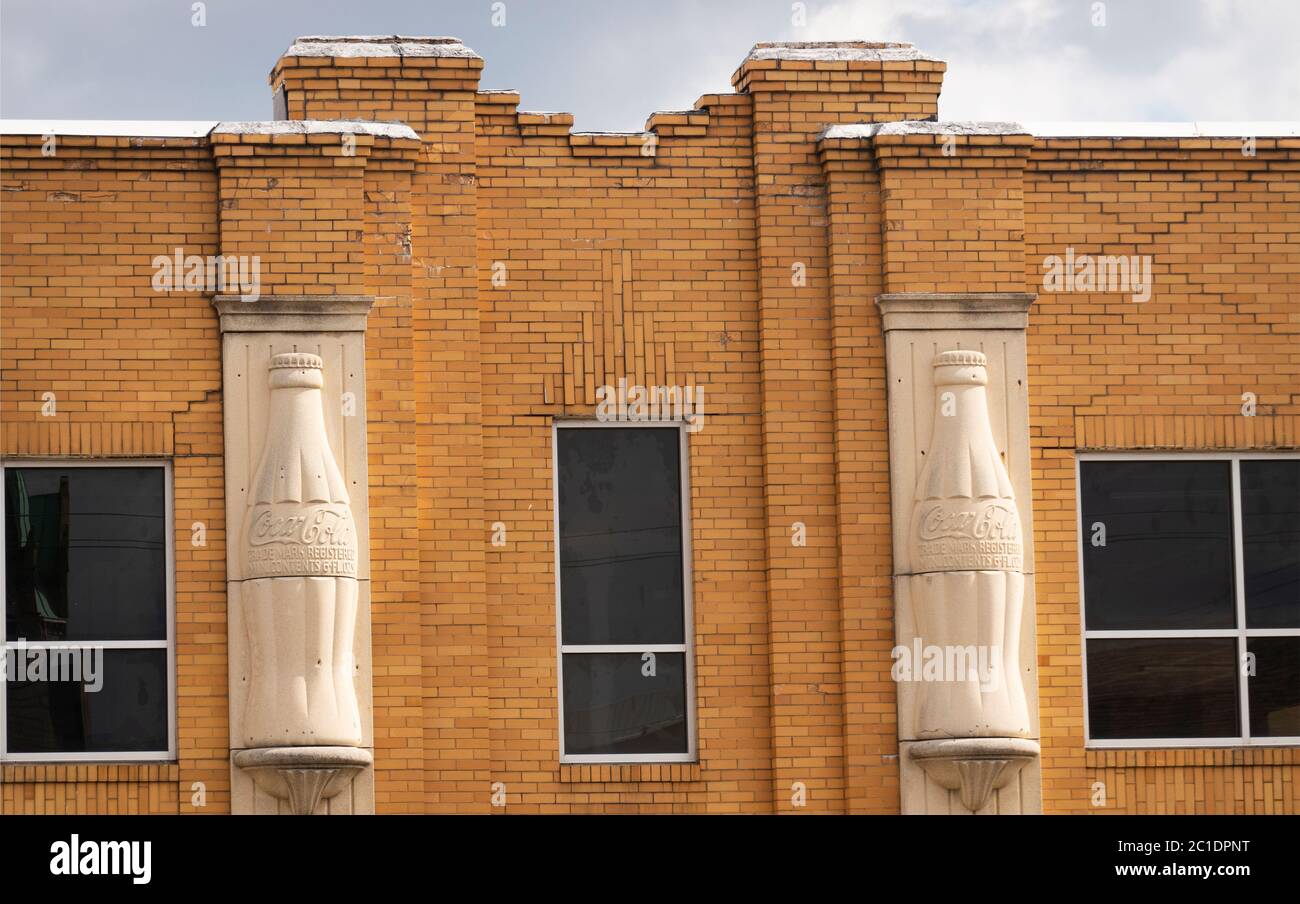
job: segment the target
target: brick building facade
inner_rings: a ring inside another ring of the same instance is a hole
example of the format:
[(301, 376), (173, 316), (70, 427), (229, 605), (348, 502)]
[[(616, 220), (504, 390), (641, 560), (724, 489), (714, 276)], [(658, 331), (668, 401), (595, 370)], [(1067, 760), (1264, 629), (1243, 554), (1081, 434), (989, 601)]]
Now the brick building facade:
[[(0, 813), (220, 813), (263, 808), (231, 762), (241, 686), (228, 566), (239, 531), (231, 501), (247, 481), (259, 440), (231, 428), (255, 402), (238, 394), (260, 335), (282, 336), (309, 323), (329, 386), (362, 388), (354, 413), (327, 417), (336, 456), (343, 446), (368, 569), (359, 681), (373, 762), (342, 811), (469, 813), (602, 812), (960, 812), (954, 795), (910, 792), (895, 661), (899, 456), (925, 441), (900, 437), (894, 354), (922, 317), (975, 338), (1006, 389), (993, 418), (1029, 533), (1027, 671), (1041, 756), (1013, 801), (999, 792), (987, 812), (1295, 813), (1300, 806), (1293, 700), (1272, 703), (1281, 729), (1206, 742), (1095, 744), (1086, 731), (1079, 463), (1095, 453), (1184, 455), (1202, 461), (1294, 461), (1300, 441), (1300, 130), (1295, 124), (1142, 126), (939, 122), (944, 64), (904, 44), (757, 45), (733, 76), (734, 93), (702, 96), (693, 110), (652, 114), (642, 134), (575, 133), (571, 115), (522, 111), (519, 94), (480, 87), (481, 58), (451, 38), (299, 38), (275, 65), (269, 81), (281, 119), (265, 123), (7, 123), (0, 144), (0, 454), (5, 464), (163, 463), (170, 497), (170, 748), (153, 757), (43, 757), (0, 749)], [(560, 756), (556, 447), (565, 424), (595, 420), (603, 386), (702, 387), (702, 429), (685, 432), (688, 757), (585, 761)], [(157, 290), (158, 256), (257, 258), (259, 299), (248, 303), (208, 284)], [(1045, 284), (1052, 257), (1103, 256), (1150, 262), (1147, 282)], [(1300, 638), (1284, 617), (1272, 638)]]

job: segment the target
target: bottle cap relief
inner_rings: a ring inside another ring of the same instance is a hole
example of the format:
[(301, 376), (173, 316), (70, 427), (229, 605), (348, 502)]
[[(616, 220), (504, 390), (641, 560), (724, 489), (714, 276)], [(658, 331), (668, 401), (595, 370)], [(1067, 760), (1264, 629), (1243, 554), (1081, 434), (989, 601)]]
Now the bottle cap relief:
[(987, 365), (987, 358), (982, 352), (969, 350), (950, 350), (939, 353), (933, 360), (933, 367), (952, 366), (978, 366), (983, 367)]
[(308, 353), (293, 352), (273, 355), (269, 367), (269, 384), (272, 389), (291, 387), (319, 389), (323, 387), (323, 362), (320, 356)]
[(313, 369), (320, 370), (323, 366), (323, 361), (321, 357), (314, 354), (298, 352), (276, 354), (272, 356), (270, 366), (271, 370), (284, 368), (301, 369)]
[(983, 353), (971, 350), (949, 350), (936, 355), (932, 363), (935, 370), (934, 381), (936, 386), (959, 385), (987, 385), (987, 358)]

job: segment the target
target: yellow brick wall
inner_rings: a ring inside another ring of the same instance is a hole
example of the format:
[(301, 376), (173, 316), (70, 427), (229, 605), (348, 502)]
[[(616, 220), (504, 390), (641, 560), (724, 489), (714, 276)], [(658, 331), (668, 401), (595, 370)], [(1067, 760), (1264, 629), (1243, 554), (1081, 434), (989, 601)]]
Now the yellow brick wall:
[(884, 212), (881, 179), (875, 156), (855, 142), (846, 148), (822, 141), (821, 160), (826, 173), (831, 309), (831, 346), (834, 390), (835, 452), (844, 698), (846, 808), (854, 813), (896, 814), (900, 808), (898, 755), (897, 686), (891, 677), (894, 622), (886, 371), (884, 335), (876, 306), (869, 301), (884, 291)]
[(345, 295), (361, 293), (364, 273), (362, 181), (373, 139), (371, 135), (348, 135), (349, 147), (335, 134), (213, 134), (212, 154), (221, 173), (220, 240), (222, 255), (258, 257), (260, 265), (260, 295)]
[[(835, 306), (830, 270), (826, 184), (815, 139), (824, 126), (843, 123), (934, 117), (945, 64), (929, 61), (865, 62), (750, 59), (737, 71), (732, 84), (754, 96), (754, 154), (760, 290), (758, 309), (766, 514), (774, 809), (778, 812), (836, 812), (897, 807), (896, 798), (872, 799), (897, 781), (896, 744), (883, 746), (864, 714), (881, 710), (879, 636), (862, 625), (880, 605), (879, 549), (861, 523), (888, 507), (887, 468), (866, 493), (858, 481), (864, 464), (879, 460), (879, 447), (861, 446), (854, 426), (885, 418), (883, 379), (856, 400), (852, 395), (853, 363), (843, 348), (856, 324)], [(791, 532), (797, 523), (806, 531), (806, 545), (794, 546)], [(864, 665), (867, 659), (876, 663), (872, 674), (846, 670), (848, 663)], [(842, 482), (852, 494), (845, 509), (837, 489)], [(883, 350), (877, 349), (876, 374), (883, 365)], [(864, 734), (848, 736), (845, 713), (853, 729)], [(866, 567), (872, 576), (864, 581), (857, 570)]]
[[(1193, 451), (1300, 448), (1300, 299), (1295, 282), (1300, 268), (1300, 141), (1258, 139), (1255, 157), (1243, 156), (1241, 140), (1052, 140), (1037, 141), (1025, 182), (1026, 279), (1040, 294), (1030, 313), (1029, 357), (1043, 758), (1043, 799), (1046, 812), (1247, 813), (1300, 812), (1295, 749), (1127, 751), (1085, 751), (1075, 472), (1075, 450), (1180, 449)], [(1071, 247), (1079, 254), (1151, 255), (1154, 274), (1153, 296), (1140, 304), (1123, 294), (1069, 294), (1042, 291), (1043, 261)], [(1244, 392), (1258, 395), (1257, 416), (1242, 416)], [(1105, 784), (1105, 807), (1094, 807), (1093, 784)]]
[(1016, 293), (1024, 291), (1023, 171), (1032, 139), (1029, 135), (878, 135), (872, 143), (881, 168), (881, 189), (884, 199), (884, 257), (885, 285), (888, 292), (915, 292)]
[[(5, 136), (0, 142), (0, 452), (15, 463), (21, 457), (165, 458), (173, 462), (178, 763), (154, 766), (62, 765), (0, 767), (0, 813), (225, 812), (229, 809), (225, 596), (225, 547), (220, 352), (217, 319), (204, 294), (153, 291), (155, 255), (217, 254), (217, 189), (211, 154), (198, 139), (58, 138), (54, 156), (43, 156), (40, 137)], [(202, 783), (206, 806), (191, 808), (195, 782)], [(44, 393), (54, 393), (54, 416), (43, 415)], [(206, 545), (191, 542), (196, 522), (204, 526)]]
[(376, 298), (366, 323), (366, 366), (371, 582), (371, 623), (377, 808), (384, 812), (420, 812), (423, 801), (423, 708), (419, 541), (416, 478), (417, 458), (412, 438), (415, 423), (414, 356), (410, 339), (412, 318), (410, 214), (413, 155), (378, 146), (372, 150), (364, 176), (365, 242), (365, 290)]
[[(565, 119), (517, 112), (517, 97), (484, 94), (480, 99), (478, 248), (483, 367), (485, 521), (506, 525), (506, 544), (488, 549), (492, 780), (506, 783), (508, 812), (762, 812), (771, 806), (760, 442), (752, 160), (747, 98), (704, 97), (701, 111), (662, 124), (654, 156), (643, 154), (641, 140), (612, 136), (607, 144), (572, 143)], [(559, 766), (551, 422), (556, 417), (595, 417), (596, 387), (616, 384), (621, 376), (631, 383), (705, 387), (705, 429), (689, 437), (700, 766), (599, 768)]]

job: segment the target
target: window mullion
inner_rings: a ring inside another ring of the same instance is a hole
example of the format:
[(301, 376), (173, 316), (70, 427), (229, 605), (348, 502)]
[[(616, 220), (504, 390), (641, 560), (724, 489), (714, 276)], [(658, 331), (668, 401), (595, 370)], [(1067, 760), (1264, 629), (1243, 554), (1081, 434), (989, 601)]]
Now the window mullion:
[(651, 643), (647, 644), (561, 644), (561, 654), (607, 654), (649, 652), (659, 653), (664, 652), (684, 652), (688, 649), (685, 643)]
[(1100, 629), (1084, 632), (1085, 638), (1142, 639), (1214, 638), (1236, 638), (1242, 633), (1235, 629), (1147, 629)]
[(1249, 677), (1244, 666), (1248, 650), (1244, 577), (1244, 538), (1240, 470), (1241, 459), (1235, 455), (1231, 460), (1231, 484), (1233, 547), (1233, 573), (1239, 657), (1237, 664), (1242, 738), (1249, 743), (1250, 737)]
[(170, 643), (165, 639), (159, 640), (95, 640), (78, 639), (74, 640), (42, 641), (13, 640), (1, 644), (7, 649), (26, 649), (30, 650), (47, 649), (59, 650), (78, 649), (126, 650), (137, 649), (166, 649)]

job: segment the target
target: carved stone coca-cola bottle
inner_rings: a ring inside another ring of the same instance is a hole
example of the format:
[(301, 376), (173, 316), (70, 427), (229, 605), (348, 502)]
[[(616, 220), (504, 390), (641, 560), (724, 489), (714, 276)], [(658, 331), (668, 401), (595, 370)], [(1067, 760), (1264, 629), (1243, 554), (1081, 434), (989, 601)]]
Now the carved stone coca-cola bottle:
[(1027, 738), (1031, 730), (1019, 659), (1024, 587), (1021, 523), (1011, 483), (992, 433), (986, 395), (988, 379), (985, 356), (977, 351), (946, 351), (934, 358), (935, 413), (932, 437), (916, 490), (910, 535), (912, 607), (918, 636), (925, 649), (942, 657), (944, 674), (929, 676), (918, 685), (917, 737), (925, 739), (956, 738)]
[(273, 355), (270, 365), (270, 401), (265, 448), (249, 490), (244, 532), (245, 578), (242, 584), (242, 611), (249, 644), (250, 666), (248, 694), (242, 724), (242, 743), (249, 748), (306, 746), (355, 747), (363, 742), (354, 679), (353, 647), (358, 595), (358, 543), (347, 490), (326, 436), (322, 396), (322, 360), (314, 354), (294, 353)]

